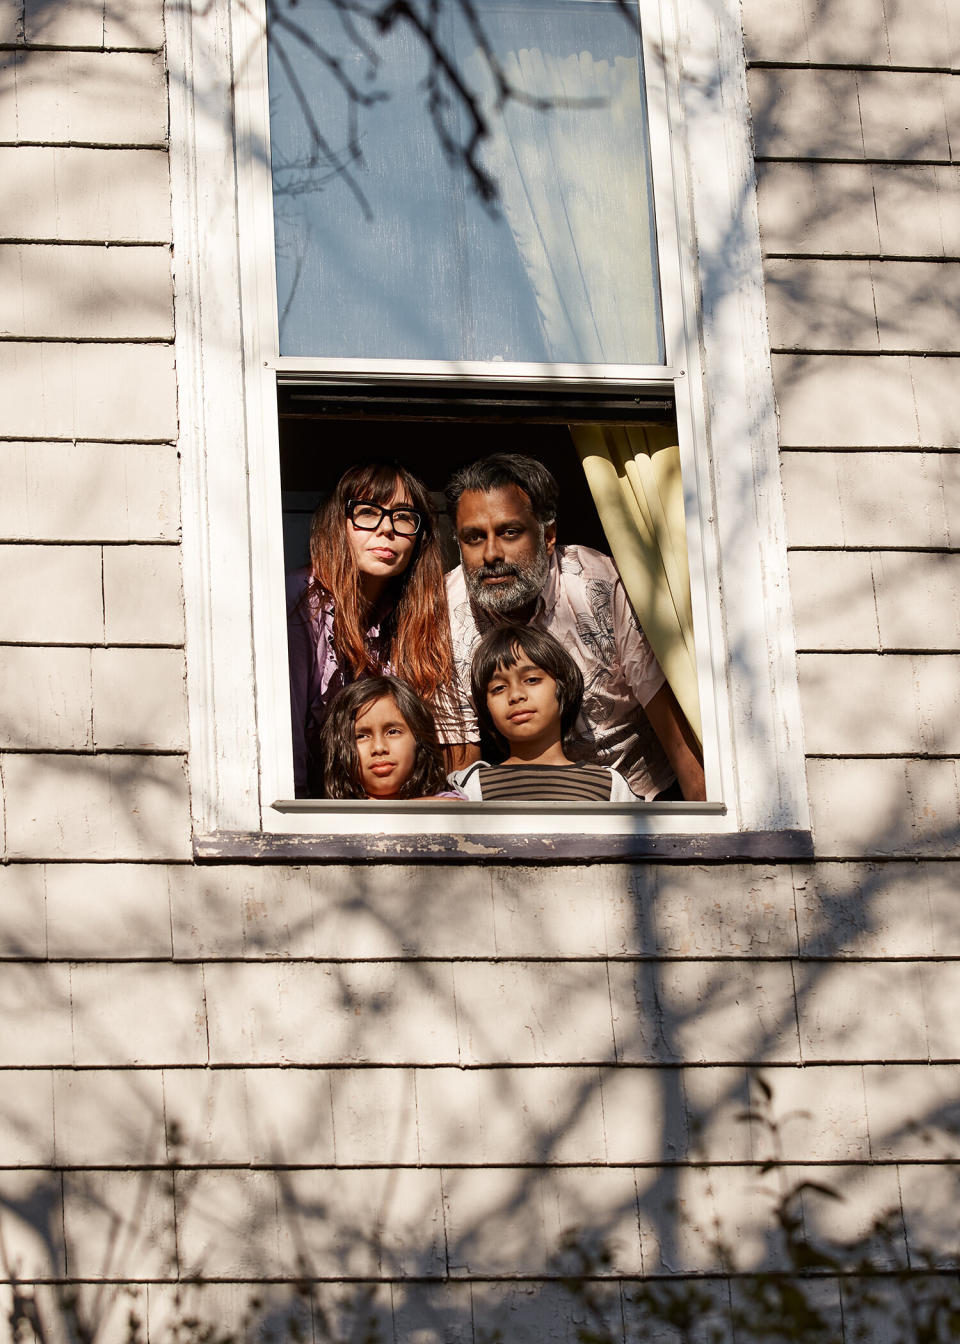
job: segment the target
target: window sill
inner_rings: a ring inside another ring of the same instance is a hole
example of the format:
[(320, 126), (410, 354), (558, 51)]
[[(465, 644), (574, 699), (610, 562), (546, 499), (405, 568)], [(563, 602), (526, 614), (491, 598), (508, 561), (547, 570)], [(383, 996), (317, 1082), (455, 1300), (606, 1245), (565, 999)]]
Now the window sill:
[(530, 864), (656, 861), (717, 863), (729, 861), (799, 860), (813, 857), (812, 837), (807, 830), (731, 831), (725, 806), (718, 803), (601, 804), (523, 803), (499, 807), (486, 803), (450, 803), (442, 800), (405, 803), (402, 810), (392, 804), (299, 800), (274, 803), (270, 831), (217, 831), (194, 836), (194, 857), (200, 861), (460, 863), (507, 863)]

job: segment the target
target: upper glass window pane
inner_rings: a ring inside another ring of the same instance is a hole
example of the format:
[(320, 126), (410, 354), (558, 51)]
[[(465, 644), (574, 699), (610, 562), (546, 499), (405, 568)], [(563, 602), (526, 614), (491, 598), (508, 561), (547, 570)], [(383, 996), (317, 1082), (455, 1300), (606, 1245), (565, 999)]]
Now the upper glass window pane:
[[(271, 134), (281, 355), (463, 361), (659, 364), (664, 363), (639, 26), (612, 0), (411, 0), (408, 7), (354, 0), (273, 0), (268, 4)], [(475, 99), (484, 131), (471, 161), (471, 99)], [(397, 15), (383, 32), (377, 14)], [(492, 199), (483, 200), (483, 183), (492, 184)]]

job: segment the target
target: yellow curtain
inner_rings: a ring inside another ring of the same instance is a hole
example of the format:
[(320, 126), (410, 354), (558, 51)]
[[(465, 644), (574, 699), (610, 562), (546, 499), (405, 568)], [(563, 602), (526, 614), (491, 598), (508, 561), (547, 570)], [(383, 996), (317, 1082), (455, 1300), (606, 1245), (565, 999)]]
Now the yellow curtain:
[(699, 741), (702, 736), (694, 644), (679, 450), (674, 429), (658, 426), (631, 426), (571, 425), (571, 431), (611, 551), (631, 603), (679, 703)]

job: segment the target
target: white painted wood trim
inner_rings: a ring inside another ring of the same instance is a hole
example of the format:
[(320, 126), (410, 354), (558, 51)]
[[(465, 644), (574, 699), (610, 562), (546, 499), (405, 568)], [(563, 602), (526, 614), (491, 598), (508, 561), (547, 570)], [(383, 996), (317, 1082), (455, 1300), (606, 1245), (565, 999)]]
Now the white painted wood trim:
[(232, 106), (232, 54), (228, 0), (210, 0), (202, 6), (178, 5), (167, 8), (171, 146), (170, 150), (180, 453), (182, 466), (182, 538), (190, 740), (191, 809), (195, 831), (260, 827), (255, 681), (252, 653), (246, 390), (243, 373)]
[(734, 801), (733, 747), (726, 707), (726, 673), (717, 570), (712, 487), (705, 450), (707, 439), (699, 331), (695, 241), (685, 185), (688, 176), (680, 151), (683, 138), (683, 108), (678, 71), (677, 41), (669, 12), (664, 14), (657, 0), (639, 0), (645, 51), (645, 72), (666, 359), (675, 367), (674, 392), (684, 494), (693, 623), (708, 797)]
[[(697, 454), (697, 470), (711, 472), (716, 511), (714, 531), (726, 648), (720, 682), (727, 681), (737, 810), (744, 828), (809, 827), (809, 817), (793, 626), (788, 577), (785, 518), (780, 483), (777, 425), (770, 358), (742, 28), (736, 0), (664, 0), (664, 11), (675, 25), (683, 87), (684, 147), (696, 251), (700, 327), (708, 452)], [(714, 639), (714, 660), (722, 653), (721, 640)]]
[[(290, 726), (289, 683), (276, 376), (269, 366), (278, 347), (278, 327), (271, 164), (269, 154), (269, 101), (263, 4), (231, 4), (234, 49), (239, 55), (234, 93), (241, 307), (243, 322), (240, 338), (246, 375), (246, 402), (249, 449), (249, 515), (252, 557), (250, 573), (256, 682), (256, 732), (263, 799), (293, 794), (293, 762)], [(264, 817), (263, 826), (272, 826), (272, 818)]]
[(265, 829), (277, 834), (301, 834), (317, 831), (332, 834), (382, 832), (393, 835), (420, 835), (433, 831), (461, 835), (574, 835), (601, 836), (722, 834), (730, 830), (728, 817), (708, 806), (694, 815), (674, 812), (653, 814), (640, 807), (591, 804), (578, 809), (539, 807), (534, 804), (502, 806), (486, 803), (437, 803), (387, 808), (380, 804), (375, 814), (365, 802), (305, 811), (265, 807)]
[(304, 375), (325, 375), (329, 378), (373, 377), (379, 379), (429, 381), (499, 384), (518, 381), (531, 384), (567, 386), (572, 383), (601, 386), (611, 382), (641, 386), (651, 383), (669, 386), (678, 373), (668, 365), (591, 365), (514, 363), (500, 362), (309, 358), (287, 357), (264, 358), (264, 366), (275, 371), (281, 380), (300, 381)]

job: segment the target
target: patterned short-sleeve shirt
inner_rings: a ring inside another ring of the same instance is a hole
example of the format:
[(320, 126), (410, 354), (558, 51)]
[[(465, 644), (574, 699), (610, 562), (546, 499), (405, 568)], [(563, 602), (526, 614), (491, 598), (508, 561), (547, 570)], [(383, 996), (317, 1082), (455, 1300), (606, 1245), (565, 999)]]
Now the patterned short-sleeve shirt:
[[(673, 782), (673, 772), (663, 750), (642, 709), (664, 684), (664, 674), (631, 608), (614, 565), (607, 556), (583, 546), (558, 546), (551, 558), (548, 574), (530, 623), (550, 633), (566, 648), (583, 673), (585, 689), (583, 704), (568, 750), (578, 759), (592, 760), (621, 772), (636, 795), (650, 799)], [(446, 577), (453, 646), (467, 741), (479, 742), (479, 729), (470, 694), (470, 666), (473, 650), (481, 635), (497, 623), (509, 623), (509, 617), (489, 614), (471, 602), (460, 566)]]

